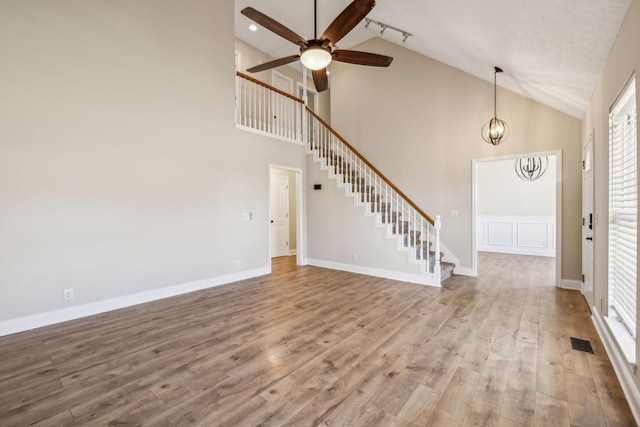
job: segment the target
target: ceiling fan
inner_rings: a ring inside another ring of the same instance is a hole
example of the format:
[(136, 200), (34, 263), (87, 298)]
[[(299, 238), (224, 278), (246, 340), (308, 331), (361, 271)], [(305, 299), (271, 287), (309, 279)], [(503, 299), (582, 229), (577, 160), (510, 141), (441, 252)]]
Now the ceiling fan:
[(291, 63), (299, 59), (304, 66), (312, 70), (313, 79), (317, 90), (321, 92), (328, 89), (328, 82), (326, 67), (333, 61), (369, 66), (388, 67), (394, 58), (372, 53), (340, 49), (336, 48), (336, 43), (352, 30), (372, 9), (375, 5), (375, 0), (355, 0), (344, 9), (333, 21), (318, 39), (317, 34), (317, 19), (316, 15), (317, 9), (316, 1), (314, 0), (314, 39), (306, 40), (288, 28), (264, 14), (250, 7), (244, 8), (241, 13), (258, 24), (300, 47), (300, 54), (277, 59), (248, 69), (246, 70), (251, 73), (263, 71)]

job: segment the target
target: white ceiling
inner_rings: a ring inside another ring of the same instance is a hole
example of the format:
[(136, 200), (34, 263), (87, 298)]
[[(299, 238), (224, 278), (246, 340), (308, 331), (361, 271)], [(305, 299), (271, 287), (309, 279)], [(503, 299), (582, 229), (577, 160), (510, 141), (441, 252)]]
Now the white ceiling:
[[(584, 115), (596, 83), (632, 0), (379, 0), (367, 17), (413, 34), (403, 45), (401, 33), (387, 29), (381, 37), (485, 80), (493, 82), (493, 66), (499, 66), (505, 70), (498, 77), (498, 85), (581, 119)], [(260, 27), (255, 33), (248, 30), (250, 20), (239, 13), (242, 8), (251, 6), (285, 25), (305, 38), (313, 38), (313, 0), (235, 0), (235, 16), (236, 36), (274, 58), (278, 58), (298, 53), (297, 46)], [(318, 0), (318, 36), (348, 4), (350, 0)], [(371, 38), (380, 36), (380, 27), (372, 24), (366, 29), (363, 22), (337, 44), (339, 48), (348, 49)]]

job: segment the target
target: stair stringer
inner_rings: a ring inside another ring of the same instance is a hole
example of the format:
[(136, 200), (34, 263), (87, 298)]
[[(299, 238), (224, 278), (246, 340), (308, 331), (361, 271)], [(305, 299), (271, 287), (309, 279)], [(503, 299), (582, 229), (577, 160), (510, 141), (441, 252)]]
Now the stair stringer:
[[(307, 150), (307, 154), (311, 154), (314, 163), (319, 163), (320, 170), (327, 172), (327, 178), (335, 182), (336, 188), (343, 189), (345, 197), (352, 198), (354, 207), (358, 207), (363, 209), (363, 216), (372, 219), (374, 228), (383, 230), (385, 239), (395, 241), (395, 251), (406, 253), (407, 263), (417, 267), (417, 277), (408, 280), (402, 279), (411, 282), (434, 286), (442, 286), (434, 274), (434, 273), (428, 270), (427, 260), (416, 258), (416, 246), (404, 246), (405, 235), (393, 233), (393, 223), (383, 223), (381, 213), (373, 212), (371, 208), (372, 203), (366, 201), (362, 201), (362, 193), (358, 191), (353, 191), (350, 183), (346, 182), (345, 177), (339, 173), (335, 173), (335, 169), (332, 165), (328, 164), (327, 158), (320, 156), (318, 150)], [(441, 244), (441, 252), (443, 248)]]

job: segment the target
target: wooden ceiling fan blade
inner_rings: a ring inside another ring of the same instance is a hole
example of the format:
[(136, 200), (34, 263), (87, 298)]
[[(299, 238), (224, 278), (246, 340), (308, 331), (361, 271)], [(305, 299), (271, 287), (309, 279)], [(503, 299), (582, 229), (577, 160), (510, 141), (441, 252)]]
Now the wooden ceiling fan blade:
[(267, 70), (288, 64), (292, 62), (297, 61), (300, 57), (300, 55), (294, 55), (282, 58), (267, 62), (253, 67), (245, 70), (250, 73), (254, 73)]
[(394, 59), (388, 56), (373, 53), (347, 50), (336, 50), (333, 54), (333, 60), (340, 62), (369, 66), (384, 67), (388, 67)]
[(313, 70), (312, 73), (315, 86), (317, 91), (320, 92), (327, 90), (329, 86), (326, 68), (319, 70)]
[(241, 10), (241, 13), (258, 24), (289, 41), (297, 45), (306, 45), (308, 41), (293, 31), (275, 20), (251, 7), (247, 7)]
[(362, 21), (375, 5), (375, 0), (355, 0), (338, 15), (321, 36), (320, 40), (328, 39), (330, 41), (330, 45), (333, 46), (354, 28), (358, 23)]

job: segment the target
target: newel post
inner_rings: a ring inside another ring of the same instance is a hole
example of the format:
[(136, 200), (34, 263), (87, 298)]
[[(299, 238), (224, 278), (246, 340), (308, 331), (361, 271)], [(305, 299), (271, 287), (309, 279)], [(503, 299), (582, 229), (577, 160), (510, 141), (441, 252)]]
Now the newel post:
[(440, 239), (441, 219), (440, 215), (436, 215), (436, 218), (434, 222), (435, 238), (436, 239), (435, 244), (435, 254), (434, 252), (435, 261), (433, 273), (439, 285), (441, 282), (441, 277), (440, 254)]

